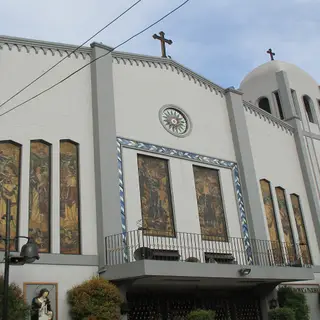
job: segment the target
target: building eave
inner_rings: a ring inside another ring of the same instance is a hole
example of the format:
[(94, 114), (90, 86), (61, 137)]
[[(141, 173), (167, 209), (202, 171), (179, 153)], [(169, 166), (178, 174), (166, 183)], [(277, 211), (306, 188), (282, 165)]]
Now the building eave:
[(113, 48), (102, 43), (93, 42), (88, 46), (84, 46), (78, 49), (79, 46), (76, 45), (45, 41), (16, 37), (0, 35), (0, 51), (6, 45), (10, 51), (15, 46), (19, 52), (23, 47), (28, 52), (33, 49), (37, 53), (42, 52), (46, 55), (49, 51), (52, 55), (59, 54), (61, 57), (65, 54), (72, 54), (77, 58), (81, 56), (84, 58), (91, 55), (93, 47), (98, 47), (111, 52), (113, 58), (119, 62), (121, 59), (126, 65), (127, 61), (130, 64), (146, 64), (158, 68), (163, 68), (177, 72), (192, 81), (222, 96), (225, 94), (225, 89), (174, 60), (169, 58), (165, 58), (118, 51), (113, 51)]
[(169, 69), (185, 76), (202, 86), (218, 93), (223, 97), (225, 93), (225, 89), (202, 76), (172, 59), (139, 54), (123, 52), (119, 51), (113, 51), (112, 54), (113, 57), (116, 61), (123, 60), (126, 65), (127, 61), (130, 65), (134, 64), (138, 65), (139, 63), (143, 64), (147, 64), (150, 66), (162, 68)]
[(32, 49), (37, 53), (41, 50), (45, 55), (49, 51), (53, 56), (57, 53), (63, 56), (63, 53), (69, 54), (73, 54), (77, 59), (80, 54), (84, 58), (91, 55), (92, 48), (84, 46), (80, 48), (75, 52), (71, 53), (78, 48), (78, 46), (69, 44), (65, 44), (56, 42), (52, 42), (15, 37), (7, 36), (0, 36), (0, 49), (3, 49), (4, 46), (7, 46), (10, 51), (15, 46), (20, 52), (23, 47), (28, 53)]
[(139, 54), (117, 51), (113, 51), (113, 48), (102, 43), (93, 42), (90, 46), (84, 46), (78, 49), (76, 49), (80, 46), (55, 42), (51, 42), (24, 38), (0, 35), (0, 51), (6, 45), (10, 51), (15, 46), (19, 52), (23, 47), (28, 52), (33, 49), (38, 54), (41, 50), (45, 55), (49, 52), (54, 56), (57, 52), (61, 57), (65, 54), (71, 54), (78, 58), (80, 55), (84, 58), (91, 55), (93, 47), (98, 47), (108, 51), (112, 51), (112, 57), (117, 61), (123, 60), (125, 64), (127, 61), (129, 64), (138, 63), (151, 65), (155, 67), (163, 68), (174, 71), (188, 78), (201, 86), (203, 86), (207, 89), (214, 91), (222, 96), (225, 94), (225, 89), (172, 59)]

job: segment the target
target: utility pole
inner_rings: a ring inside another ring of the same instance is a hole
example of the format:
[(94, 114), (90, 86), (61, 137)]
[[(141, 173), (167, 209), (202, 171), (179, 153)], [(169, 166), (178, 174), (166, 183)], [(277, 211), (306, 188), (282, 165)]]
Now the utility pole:
[(10, 246), (10, 233), (11, 211), (11, 203), (9, 199), (7, 199), (6, 202), (6, 214), (5, 218), (6, 226), (6, 233), (4, 243), (5, 241), (5, 255), (4, 282), (3, 303), (3, 310), (2, 319), (4, 320), (8, 320), (8, 302), (9, 280), (9, 268)]
[[(2, 320), (8, 320), (8, 314), (9, 310), (8, 306), (9, 298), (9, 270), (10, 264), (21, 265), (28, 263), (32, 263), (36, 260), (39, 260), (38, 247), (32, 238), (27, 237), (23, 236), (17, 236), (12, 239), (10, 237), (11, 210), (11, 202), (8, 198), (6, 201), (6, 213), (5, 217), (6, 229), (6, 233), (5, 237), (0, 236), (0, 240), (5, 241), (5, 258), (4, 279), (3, 302), (3, 306)], [(21, 238), (28, 239), (28, 242), (22, 246), (21, 250), (20, 255), (16, 256), (10, 256), (10, 248), (11, 240), (15, 240)]]

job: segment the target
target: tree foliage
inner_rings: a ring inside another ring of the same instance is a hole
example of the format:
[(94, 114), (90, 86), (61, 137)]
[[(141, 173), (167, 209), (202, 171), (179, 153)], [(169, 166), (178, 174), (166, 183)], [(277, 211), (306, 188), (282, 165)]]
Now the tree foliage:
[(310, 318), (310, 311), (307, 302), (306, 297), (303, 293), (299, 292), (293, 288), (289, 287), (283, 287), (278, 290), (278, 298), (279, 306), (282, 307), (289, 308), (293, 310), (295, 314), (295, 319), (300, 320), (309, 320)]
[(98, 277), (94, 277), (89, 280), (83, 282), (82, 284), (75, 286), (67, 292), (67, 299), (70, 306), (70, 313), (73, 320), (82, 320), (86, 319), (103, 320), (115, 320), (120, 319), (120, 307), (122, 303), (120, 292), (117, 287), (108, 281)]
[(288, 308), (279, 308), (269, 311), (269, 319), (272, 320), (296, 320), (295, 313), (292, 309)]
[[(27, 319), (25, 318), (29, 315), (30, 309), (30, 308), (24, 299), (23, 293), (20, 287), (14, 283), (9, 284), (8, 297), (8, 310), (9, 308), (8, 320)], [(1, 320), (3, 316), (2, 312), (3, 300), (4, 280), (3, 276), (0, 276), (0, 318)]]

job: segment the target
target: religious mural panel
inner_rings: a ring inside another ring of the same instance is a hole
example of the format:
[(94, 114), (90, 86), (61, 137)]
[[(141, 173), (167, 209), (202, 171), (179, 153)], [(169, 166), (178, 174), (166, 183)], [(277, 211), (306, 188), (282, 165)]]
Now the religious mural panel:
[(173, 212), (168, 164), (168, 160), (142, 155), (138, 155), (138, 167), (139, 177), (140, 195), (142, 215), (142, 225), (145, 230), (145, 235), (163, 236), (167, 236), (171, 237), (175, 236)]
[(51, 148), (49, 144), (41, 141), (32, 141), (30, 145), (30, 162), (29, 185), (29, 237), (32, 237), (37, 243), (40, 252), (46, 253), (50, 252), (50, 213), (51, 177)]
[(79, 196), (80, 191), (79, 188), (79, 170), (78, 147), (76, 143), (69, 141), (61, 141), (60, 144), (60, 253), (65, 254), (80, 254), (80, 219)]
[[(21, 146), (13, 142), (8, 141), (4, 142), (0, 142), (0, 235), (5, 235), (6, 231), (6, 221), (2, 218), (6, 216), (7, 200), (10, 200), (11, 219), (10, 228), (10, 237), (13, 238), (18, 235), (19, 211), (20, 182), (21, 151)], [(15, 242), (11, 242), (10, 248), (14, 251), (17, 250)], [(4, 250), (4, 242), (0, 240), (0, 250)]]
[(295, 194), (291, 194), (290, 196), (292, 204), (295, 220), (299, 238), (299, 242), (303, 263), (306, 264), (311, 265), (312, 263), (311, 255), (308, 242), (304, 221), (301, 208), (299, 196)]
[(279, 235), (278, 230), (274, 208), (274, 205), (271, 192), (270, 183), (266, 180), (260, 180), (260, 184), (263, 200), (266, 218), (267, 220), (269, 235), (271, 243), (272, 249), (272, 255), (275, 263), (280, 265), (283, 261)]
[(277, 198), (280, 214), (283, 231), (286, 245), (286, 249), (289, 261), (294, 263), (297, 259), (292, 228), (291, 226), (289, 214), (285, 196), (285, 192), (283, 188), (277, 187), (276, 189), (275, 187)]
[(197, 166), (193, 166), (196, 193), (200, 225), (202, 238), (203, 240), (220, 241), (228, 242), (228, 235), (225, 216), (220, 183), (219, 174), (218, 170)]

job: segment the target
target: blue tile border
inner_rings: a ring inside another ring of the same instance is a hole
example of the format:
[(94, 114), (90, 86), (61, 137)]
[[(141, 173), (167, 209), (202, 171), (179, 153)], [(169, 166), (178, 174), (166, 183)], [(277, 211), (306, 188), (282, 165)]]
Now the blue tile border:
[[(130, 140), (125, 138), (117, 137), (117, 152), (118, 164), (119, 180), (120, 202), (121, 214), (122, 232), (123, 242), (126, 243), (126, 234), (127, 230), (126, 225), (125, 199), (124, 192), (123, 168), (122, 149), (124, 147), (152, 153), (159, 154), (171, 157), (178, 158), (210, 165), (232, 170), (234, 185), (240, 218), (242, 232), (244, 240), (244, 243), (248, 258), (248, 263), (252, 264), (253, 260), (246, 215), (244, 205), (238, 167), (236, 162), (228, 161), (212, 157), (197, 154), (190, 152), (174, 149), (138, 141)], [(128, 260), (127, 254), (125, 252), (124, 260)]]

